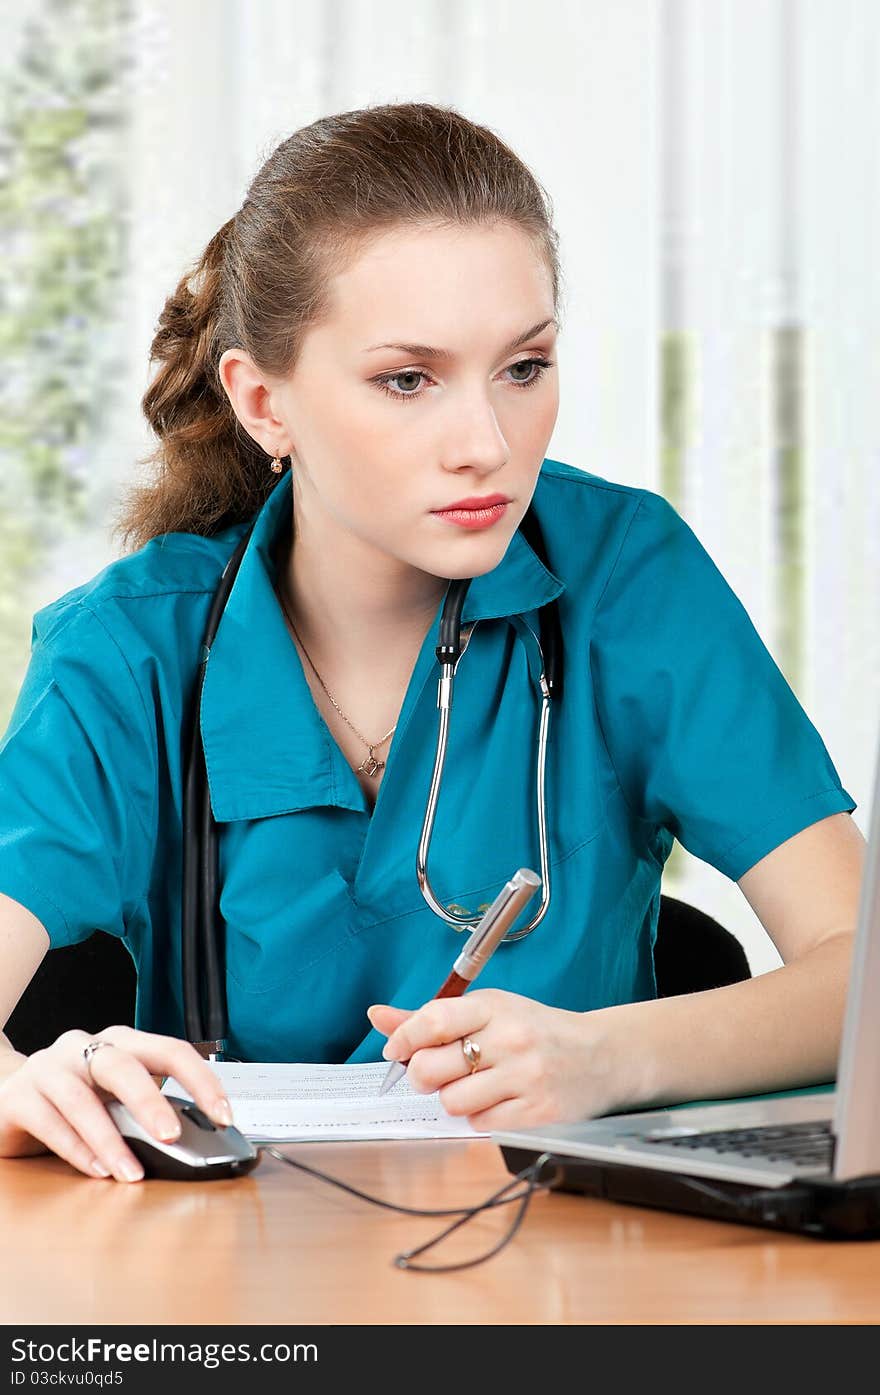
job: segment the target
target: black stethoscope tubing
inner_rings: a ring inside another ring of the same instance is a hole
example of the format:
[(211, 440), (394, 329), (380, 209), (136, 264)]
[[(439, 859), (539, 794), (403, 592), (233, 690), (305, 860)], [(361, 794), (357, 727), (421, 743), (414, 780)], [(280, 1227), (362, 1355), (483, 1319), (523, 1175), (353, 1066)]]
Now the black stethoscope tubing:
[[(243, 556), (257, 519), (240, 539), (224, 569), (209, 610), (185, 731), (182, 836), (182, 905), (181, 942), (185, 1037), (207, 1058), (225, 1052), (228, 1023), (225, 984), (225, 933), (219, 906), (217, 826), (211, 808), (200, 722), (201, 699), (210, 650)], [(554, 598), (539, 609), (540, 640), (550, 698), (561, 699), (563, 686), (563, 643), (558, 603)], [(435, 654), (441, 663), (456, 663), (461, 652), (461, 613), (471, 578), (451, 580), (445, 598)], [(518, 527), (543, 564), (550, 570), (540, 525), (531, 503)]]

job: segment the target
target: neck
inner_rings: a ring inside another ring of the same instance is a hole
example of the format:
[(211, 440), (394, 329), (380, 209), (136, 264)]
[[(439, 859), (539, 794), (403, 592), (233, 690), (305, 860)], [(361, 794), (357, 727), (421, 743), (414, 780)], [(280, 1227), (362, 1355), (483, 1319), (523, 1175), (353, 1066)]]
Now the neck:
[(323, 673), (322, 662), (331, 670), (344, 661), (346, 667), (375, 673), (385, 654), (393, 664), (403, 651), (418, 650), (432, 624), (448, 586), (448, 580), (422, 572), (374, 551), (350, 534), (334, 533), (332, 540), (310, 525), (299, 511), (295, 546), (282, 548), (278, 571), (278, 588), (299, 637), (319, 671)]

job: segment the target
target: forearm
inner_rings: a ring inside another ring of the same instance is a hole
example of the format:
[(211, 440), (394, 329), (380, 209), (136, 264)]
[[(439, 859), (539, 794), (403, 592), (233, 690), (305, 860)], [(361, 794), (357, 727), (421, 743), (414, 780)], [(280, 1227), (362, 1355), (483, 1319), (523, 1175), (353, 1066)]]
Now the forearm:
[(836, 934), (794, 962), (740, 983), (697, 993), (610, 1008), (631, 1097), (620, 1107), (634, 1109), (678, 1101), (738, 1097), (813, 1084), (835, 1078), (853, 939), (851, 932)]

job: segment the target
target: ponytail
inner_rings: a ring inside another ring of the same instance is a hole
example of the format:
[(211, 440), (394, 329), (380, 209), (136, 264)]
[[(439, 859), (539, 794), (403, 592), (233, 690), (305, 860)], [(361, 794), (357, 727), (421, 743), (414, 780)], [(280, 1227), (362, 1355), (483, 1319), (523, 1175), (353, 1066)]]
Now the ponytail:
[(151, 346), (150, 361), (160, 365), (140, 404), (148, 422), (161, 444), (142, 462), (155, 467), (151, 484), (130, 486), (114, 532), (122, 535), (124, 541), (134, 537), (134, 549), (162, 533), (184, 530), (209, 535), (253, 513), (262, 505), (276, 478), (265, 479), (258, 462), (266, 456), (242, 429), (217, 376), (215, 346), (217, 322), (222, 312), (225, 253), (236, 222), (232, 217), (214, 234), (196, 265), (182, 277), (173, 293), (166, 299)]

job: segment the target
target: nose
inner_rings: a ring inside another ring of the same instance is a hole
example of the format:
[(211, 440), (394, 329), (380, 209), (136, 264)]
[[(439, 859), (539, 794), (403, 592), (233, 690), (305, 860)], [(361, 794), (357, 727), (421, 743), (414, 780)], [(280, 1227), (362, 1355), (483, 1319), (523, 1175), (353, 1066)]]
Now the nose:
[(466, 402), (461, 402), (453, 409), (454, 425), (444, 432), (444, 447), (440, 453), (446, 468), (458, 472), (469, 466), (481, 475), (491, 474), (504, 467), (510, 460), (510, 449), (499, 423), (495, 408), (482, 391), (471, 394)]

